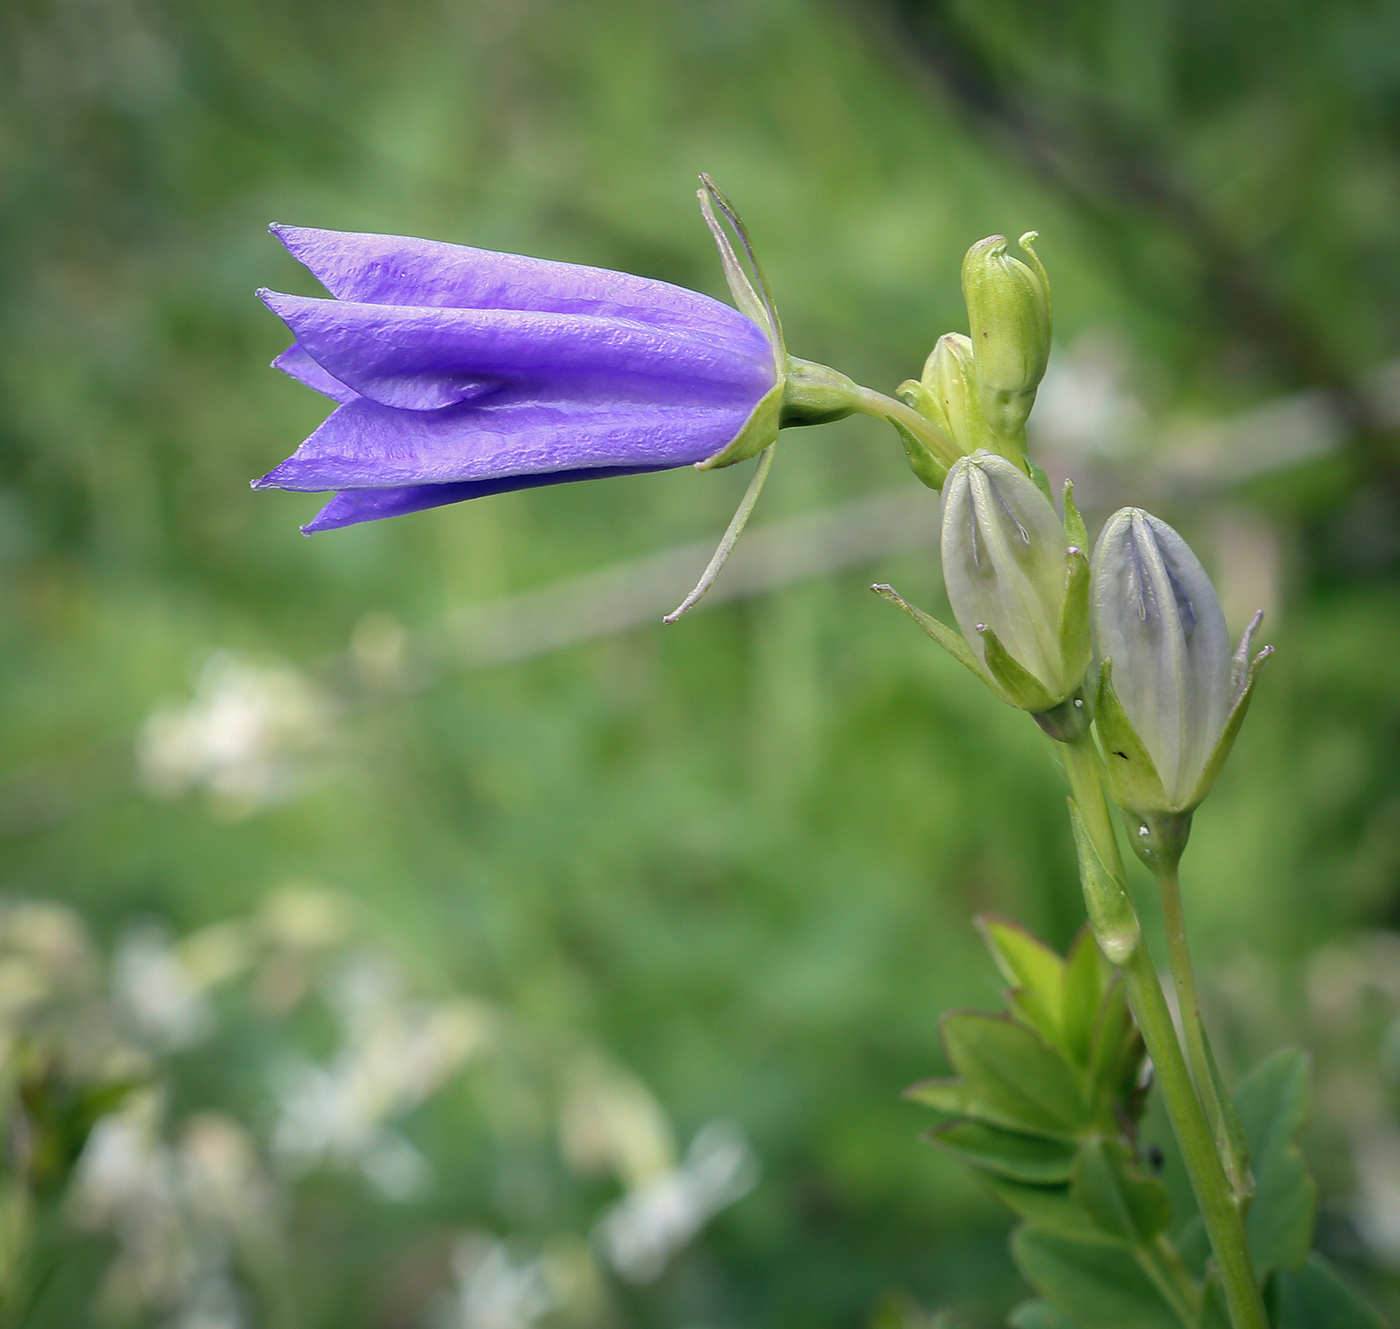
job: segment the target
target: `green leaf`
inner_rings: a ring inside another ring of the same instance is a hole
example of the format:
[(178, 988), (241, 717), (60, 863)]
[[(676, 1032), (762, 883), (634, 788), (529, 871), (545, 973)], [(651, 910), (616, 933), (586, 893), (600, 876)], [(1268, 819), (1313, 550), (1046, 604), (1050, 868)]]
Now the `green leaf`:
[(1274, 1269), (1298, 1267), (1308, 1255), (1316, 1214), (1316, 1189), (1295, 1139), (1307, 1116), (1308, 1062), (1306, 1055), (1297, 1049), (1282, 1049), (1258, 1065), (1241, 1081), (1235, 1097), (1246, 1138), (1257, 1191), (1248, 1214), (1248, 1236), (1260, 1277)]
[(1162, 1183), (1141, 1170), (1128, 1146), (1116, 1139), (1094, 1138), (1081, 1144), (1074, 1168), (1071, 1197), (1105, 1232), (1138, 1246), (1148, 1246), (1171, 1222), (1171, 1207), (1168, 1192)]
[(1012, 1254), (1025, 1277), (1054, 1307), (1084, 1329), (1182, 1329), (1178, 1319), (1125, 1247), (1070, 1241), (1023, 1224), (1012, 1236)]
[(961, 1080), (948, 1078), (932, 1078), (917, 1082), (904, 1090), (902, 1097), (951, 1116), (966, 1116), (972, 1109), (972, 1104), (966, 1087)]
[(944, 1016), (940, 1026), (948, 1060), (964, 1081), (971, 1106), (968, 1113), (990, 1123), (1035, 1134), (1071, 1137), (1091, 1123), (1071, 1066), (1032, 1029), (1006, 1017), (972, 1011), (952, 1012)]
[(1319, 1254), (1313, 1252), (1298, 1271), (1282, 1270), (1275, 1275), (1273, 1290), (1277, 1306), (1276, 1329), (1386, 1329), (1383, 1319), (1360, 1295), (1345, 1282), (1335, 1268)]
[(1106, 977), (1104, 963), (1090, 929), (1083, 927), (1071, 948), (1062, 972), (1061, 1018), (1065, 1046), (1075, 1060), (1083, 1067), (1089, 1067), (1095, 1028), (1106, 989)]
[(1120, 965), (1129, 959), (1140, 940), (1140, 928), (1134, 908), (1123, 883), (1104, 863), (1085, 825), (1077, 804), (1071, 797), (1068, 802), (1079, 865), (1082, 889), (1091, 926), (1101, 950), (1112, 963)]
[(1029, 1020), (1048, 1039), (1058, 1042), (1062, 1031), (1062, 1013), (1064, 962), (1051, 948), (1016, 922), (991, 914), (981, 914), (974, 920), (998, 967), (1008, 982), (1020, 992), (1020, 1005)]
[(1078, 1329), (1074, 1322), (1065, 1317), (1046, 1301), (1039, 1299), (1023, 1302), (1012, 1310), (1008, 1320), (1009, 1329)]
[(1032, 1227), (1072, 1241), (1114, 1246), (1126, 1250), (1126, 1244), (1104, 1232), (1070, 1197), (1067, 1186), (1034, 1186), (980, 1172), (978, 1178), (986, 1188)]
[(1037, 1184), (1068, 1183), (1074, 1166), (1075, 1150), (1069, 1142), (1017, 1133), (969, 1120), (961, 1120), (936, 1127), (925, 1136), (928, 1141), (953, 1154), (970, 1165), (1015, 1180)]

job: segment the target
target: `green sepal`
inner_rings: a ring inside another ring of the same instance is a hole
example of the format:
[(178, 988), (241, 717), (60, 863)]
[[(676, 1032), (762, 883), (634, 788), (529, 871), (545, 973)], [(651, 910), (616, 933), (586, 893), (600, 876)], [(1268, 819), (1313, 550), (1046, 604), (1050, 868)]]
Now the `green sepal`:
[(1314, 1252), (1298, 1271), (1283, 1270), (1276, 1274), (1272, 1291), (1276, 1307), (1276, 1329), (1385, 1329), (1385, 1321), (1341, 1276), (1328, 1260)]
[(1024, 1224), (1014, 1232), (1011, 1243), (1013, 1256), (1026, 1279), (1053, 1305), (1084, 1329), (1183, 1329), (1179, 1320), (1142, 1269), (1117, 1246), (1069, 1240)]
[(1007, 1321), (1008, 1329), (1080, 1329), (1075, 1323), (1063, 1315), (1048, 1302), (1042, 1299), (1035, 1299), (1023, 1302), (1013, 1308)]
[[(718, 249), (724, 274), (736, 307), (765, 333), (773, 352), (776, 371), (781, 379), (785, 367), (786, 357), (781, 324), (743, 222), (733, 205), (706, 174), (701, 173), (702, 188), (698, 192), (703, 217)], [(753, 281), (746, 273), (729, 237), (714, 214), (713, 206), (717, 206), (733, 228), (753, 270)]]
[(1231, 709), (1219, 739), (1190, 798), (1189, 807), (1194, 808), (1208, 795), (1230, 753), (1248, 709), (1259, 670), (1273, 654), (1273, 647), (1266, 647), (1250, 662), (1243, 686)]
[(1154, 763), (1123, 708), (1112, 683), (1112, 659), (1105, 659), (1101, 667), (1095, 706), (1095, 722), (1104, 753), (1106, 783), (1113, 802), (1133, 815), (1140, 816), (1171, 811), (1167, 795)]
[(1071, 1142), (1006, 1130), (980, 1122), (965, 1119), (942, 1124), (925, 1133), (925, 1141), (945, 1150), (974, 1168), (1016, 1181), (1038, 1186), (1069, 1182), (1075, 1162), (1075, 1149)]
[(974, 922), (1002, 974), (1015, 990), (1018, 1008), (1048, 1041), (1061, 1042), (1063, 1031), (1062, 1007), (1065, 961), (1046, 944), (1015, 922), (992, 914), (983, 914), (975, 917)]
[(1032, 713), (1050, 711), (1063, 699), (1052, 696), (1043, 683), (1028, 671), (1006, 651), (995, 631), (985, 626), (979, 626), (978, 631), (984, 645), (985, 668), (996, 686), (996, 690), (1011, 704)]
[(980, 663), (971, 649), (957, 631), (906, 601), (889, 584), (875, 584), (870, 588), (874, 593), (901, 608), (933, 640), (984, 683), (989, 681)]
[(756, 405), (739, 433), (719, 452), (696, 464), (696, 470), (705, 471), (727, 467), (755, 456), (776, 441), (779, 431), (786, 380), (780, 378)]
[(883, 418), (892, 425), (900, 438), (911, 470), (920, 481), (933, 490), (940, 491), (947, 477), (948, 469), (917, 436), (892, 414), (886, 414)]
[(1044, 470), (1032, 458), (1026, 457), (1023, 460), (1025, 469), (1032, 480), (1053, 506), (1054, 500), (1051, 485), (1048, 477)]
[(964, 1117), (974, 1112), (974, 1106), (964, 1083), (956, 1078), (938, 1077), (920, 1081), (907, 1087), (902, 1093), (902, 1097), (950, 1116)]
[(1139, 943), (1141, 932), (1136, 912), (1123, 884), (1103, 863), (1074, 800), (1070, 797), (1068, 804), (1079, 862), (1081, 882), (1090, 924), (1099, 947), (1110, 962), (1120, 966), (1128, 960)]
[(1104, 1231), (1133, 1245), (1147, 1247), (1171, 1222), (1171, 1206), (1168, 1192), (1162, 1182), (1142, 1171), (1129, 1148), (1120, 1140), (1097, 1137), (1082, 1142), (1076, 1158), (1070, 1193), (1072, 1200)]
[(1072, 1058), (1085, 1070), (1090, 1066), (1092, 1048), (1101, 1005), (1106, 993), (1106, 977), (1103, 958), (1089, 928), (1085, 926), (1081, 930), (1069, 952), (1063, 968), (1062, 981), (1061, 1014), (1065, 1045)]
[(1071, 1199), (1068, 1185), (1051, 1186), (1029, 1185), (986, 1174), (979, 1174), (979, 1180), (992, 1194), (1032, 1227), (1072, 1241), (1117, 1247), (1126, 1253), (1126, 1243), (1104, 1231)]
[(1308, 1059), (1299, 1049), (1284, 1049), (1268, 1057), (1245, 1076), (1238, 1088), (1235, 1100), (1247, 1139), (1256, 1192), (1248, 1213), (1247, 1230), (1255, 1265), (1261, 1278), (1274, 1269), (1299, 1267), (1308, 1255), (1316, 1217), (1316, 1188), (1295, 1138), (1307, 1117)]
[(1035, 1030), (1008, 1017), (973, 1011), (955, 1011), (944, 1015), (939, 1025), (948, 1061), (964, 1082), (969, 1100), (968, 1115), (1007, 1129), (1070, 1139), (1092, 1123), (1072, 1068)]
[(1065, 593), (1059, 625), (1059, 642), (1064, 668), (1064, 677), (1078, 685), (1088, 671), (1092, 660), (1092, 641), (1090, 591), (1091, 570), (1089, 560), (1080, 546), (1072, 545), (1068, 548)]
[(1062, 495), (1065, 531), (1068, 544), (1087, 552), (1091, 546), (1086, 525), (1073, 497), (1074, 488), (1073, 481), (1067, 479), (1064, 484)]

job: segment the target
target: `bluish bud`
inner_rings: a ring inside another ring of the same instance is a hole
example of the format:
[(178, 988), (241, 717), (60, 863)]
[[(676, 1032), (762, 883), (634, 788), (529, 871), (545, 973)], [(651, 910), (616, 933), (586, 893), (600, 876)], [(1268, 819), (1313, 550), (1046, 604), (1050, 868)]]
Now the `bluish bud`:
[(1096, 654), (1102, 663), (1096, 723), (1105, 751), (1108, 785), (1114, 801), (1136, 821), (1134, 845), (1148, 862), (1175, 860), (1184, 845), (1191, 812), (1208, 793), (1232, 745), (1252, 692), (1255, 674), (1270, 650), (1250, 660), (1250, 646), (1259, 615), (1234, 651), (1216, 592), (1195, 554), (1173, 528), (1145, 511), (1127, 507), (1108, 520), (1093, 558), (1093, 622)]
[(1023, 447), (1023, 430), (1047, 364), (1051, 339), (1050, 292), (1044, 269), (1030, 246), (1037, 234), (1028, 231), (1019, 242), (1029, 262), (1010, 256), (1005, 236), (991, 236), (970, 247), (962, 265), (962, 285), (969, 316), (972, 347), (981, 411), (991, 432), (1018, 460)]
[(941, 550), (946, 590), (957, 623), (985, 677), (1006, 701), (1038, 715), (1061, 711), (1048, 730), (1057, 738), (1071, 738), (1075, 715), (1061, 713), (1066, 706), (1084, 711), (1078, 694), (1090, 659), (1088, 619), (1088, 566), (1082, 550), (1068, 545), (1063, 525), (1047, 495), (1015, 464), (989, 451), (980, 450), (953, 465), (945, 485)]

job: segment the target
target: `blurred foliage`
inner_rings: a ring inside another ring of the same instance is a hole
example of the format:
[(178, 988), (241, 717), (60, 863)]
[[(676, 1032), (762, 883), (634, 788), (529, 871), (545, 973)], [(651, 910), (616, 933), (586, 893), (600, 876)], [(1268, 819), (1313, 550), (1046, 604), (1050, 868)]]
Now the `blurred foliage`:
[[(942, 1066), (933, 1018), (945, 1006), (996, 1002), (969, 915), (1001, 910), (1063, 947), (1081, 919), (1059, 778), (1041, 742), (863, 588), (877, 578), (934, 602), (937, 568), (914, 555), (506, 668), (467, 672), (418, 648), (456, 609), (720, 530), (746, 477), (682, 472), (511, 495), (304, 541), (315, 499), (246, 489), (320, 420), (321, 402), (263, 367), (284, 343), (252, 289), (316, 290), (264, 231), (267, 221), (415, 234), (631, 270), (722, 294), (692, 189), (703, 168), (739, 203), (760, 246), (793, 349), (886, 389), (917, 370), (937, 334), (960, 325), (959, 258), (983, 234), (1040, 230), (1062, 348), (1111, 345), (1134, 397), (1150, 415), (1199, 421), (1305, 387), (1327, 392), (1348, 427), (1348, 450), (1234, 490), (1204, 484), (1169, 510), (1237, 597), (1268, 598), (1278, 656), (1187, 859), (1187, 903), (1224, 1045), (1236, 1070), (1292, 1034), (1317, 1047), (1323, 1249), (1383, 1290), (1399, 1263), (1400, 1152), (1392, 952), (1400, 916), (1400, 593), (1393, 443), (1367, 377), (1397, 352), (1400, 88), (1396, 4), (1001, 3), (824, 7), (810, 1), (310, 0), (11, 0), (0, 12), (0, 881), (12, 896), (67, 901), (105, 942), (143, 914), (185, 933), (244, 916), (270, 889), (300, 878), (343, 891), (423, 992), (466, 992), (609, 1055), (648, 1085), (685, 1141), (716, 1117), (740, 1123), (762, 1164), (761, 1183), (616, 1312), (625, 1325), (917, 1324), (949, 1307), (960, 1322), (992, 1326), (1024, 1293), (1005, 1254), (1005, 1219), (950, 1161), (915, 1143), (921, 1115), (897, 1093)], [(381, 1293), (305, 1310), (298, 1324), (422, 1324), (395, 1271), (435, 1268), (445, 1232), (492, 1232), (534, 1260), (552, 1229), (551, 1191), (463, 1105), (442, 1107), (421, 1148), (433, 1163), (432, 1224), (376, 1218), (383, 1204), (348, 1182), (328, 1189), (296, 1260)], [(757, 520), (911, 481), (893, 439), (858, 421), (789, 436)], [(75, 1235), (26, 1324), (74, 1324), (112, 1250)], [(266, 1089), (215, 1066), (182, 1078), (180, 1113), (215, 1112), (265, 1131)], [(273, 1035), (253, 1022), (226, 1053), (233, 1067)]]

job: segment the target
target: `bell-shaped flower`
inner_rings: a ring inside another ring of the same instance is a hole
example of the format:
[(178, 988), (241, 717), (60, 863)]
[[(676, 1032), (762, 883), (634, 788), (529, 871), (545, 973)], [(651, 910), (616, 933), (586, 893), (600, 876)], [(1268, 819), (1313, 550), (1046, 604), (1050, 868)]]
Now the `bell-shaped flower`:
[(340, 491), (305, 530), (320, 531), (517, 488), (655, 470), (754, 454), (777, 437), (783, 367), (771, 330), (722, 302), (669, 284), (611, 271), (412, 238), (275, 226), (271, 229), (330, 292), (330, 299), (260, 292), (267, 305), (286, 322), (297, 340), (274, 364), (339, 405), (290, 458), (254, 484), (300, 491)]
[(1018, 241), (1028, 263), (1009, 255), (1005, 236), (990, 236), (969, 248), (962, 267), (962, 284), (969, 317), (971, 342), (982, 413), (999, 446), (1016, 458), (1024, 448), (1024, 427), (1047, 364), (1051, 340), (1050, 292), (1045, 270), (1031, 247), (1037, 233), (1028, 232)]
[(941, 548), (945, 585), (951, 608), (980, 673), (1008, 702), (1040, 716), (1075, 700), (1090, 661), (1088, 614), (1088, 563), (1081, 549), (1070, 544), (1050, 498), (1021, 470), (1003, 457), (982, 449), (952, 466), (944, 490)]
[(1119, 807), (1145, 821), (1191, 812), (1205, 797), (1230, 751), (1250, 699), (1256, 674), (1271, 648), (1250, 659), (1251, 642), (1261, 616), (1257, 615), (1234, 650), (1217, 594), (1195, 554), (1171, 526), (1141, 509), (1125, 508), (1108, 520), (1094, 552), (1092, 596), (1095, 651), (1102, 663), (1095, 720), (1103, 746), (1109, 790)]

